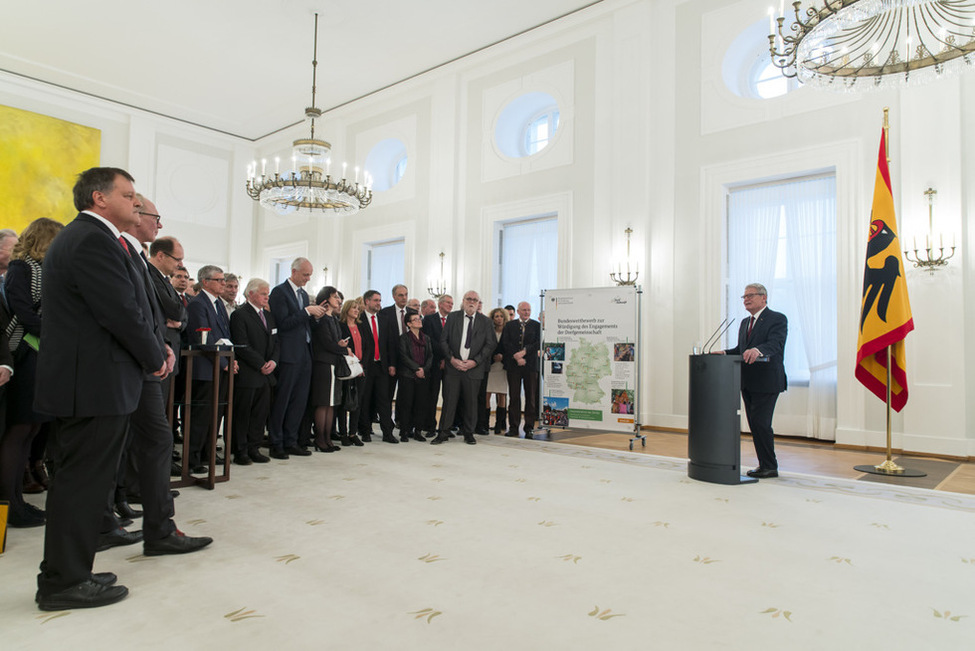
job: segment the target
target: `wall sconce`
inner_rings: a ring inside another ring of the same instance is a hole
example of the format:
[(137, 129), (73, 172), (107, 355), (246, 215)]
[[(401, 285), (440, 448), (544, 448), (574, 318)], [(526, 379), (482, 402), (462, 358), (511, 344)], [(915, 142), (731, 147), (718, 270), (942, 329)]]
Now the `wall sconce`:
[(438, 278), (428, 278), (428, 291), (433, 299), (438, 300), (447, 293), (447, 286), (444, 271), (444, 252), (439, 252), (440, 264), (440, 274)]
[(626, 237), (626, 259), (616, 263), (612, 268), (610, 274), (611, 279), (619, 286), (635, 285), (639, 275), (639, 265), (638, 261), (631, 261), (630, 250), (630, 239), (633, 231), (628, 226), (625, 231)]
[[(932, 274), (939, 268), (947, 265), (947, 261), (955, 254), (955, 246), (954, 233), (951, 237), (950, 251), (945, 256), (944, 232), (935, 234), (933, 227), (933, 204), (937, 191), (929, 187), (924, 193), (928, 201), (929, 212), (928, 231), (925, 236), (925, 246), (919, 250), (916, 237), (913, 238), (913, 250), (914, 258), (910, 259), (912, 251), (904, 250), (905, 259), (913, 263), (914, 267), (926, 270)], [(937, 250), (937, 255), (933, 252)]]

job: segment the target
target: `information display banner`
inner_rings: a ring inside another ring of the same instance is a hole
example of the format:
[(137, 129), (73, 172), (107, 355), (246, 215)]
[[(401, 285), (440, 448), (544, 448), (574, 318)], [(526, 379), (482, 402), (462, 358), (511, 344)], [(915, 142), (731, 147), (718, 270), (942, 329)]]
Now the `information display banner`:
[(632, 286), (605, 288), (549, 290), (543, 295), (543, 342), (542, 346), (543, 382), (541, 402), (542, 424), (551, 426), (633, 432), (637, 425), (639, 331), (638, 324), (640, 291)]

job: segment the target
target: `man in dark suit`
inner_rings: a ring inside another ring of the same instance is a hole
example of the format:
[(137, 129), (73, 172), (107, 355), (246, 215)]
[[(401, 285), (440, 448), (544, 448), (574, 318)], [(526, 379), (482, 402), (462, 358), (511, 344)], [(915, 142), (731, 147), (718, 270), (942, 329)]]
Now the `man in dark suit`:
[(116, 584), (114, 573), (91, 573), (102, 518), (112, 487), (127, 424), (141, 397), (144, 372), (161, 377), (167, 373), (166, 354), (146, 315), (151, 314), (141, 272), (132, 264), (119, 232), (138, 222), (138, 201), (130, 174), (118, 168), (93, 168), (81, 173), (74, 187), (74, 204), (81, 213), (56, 236), (45, 257), (42, 296), (45, 312), (37, 368), (35, 410), (58, 419), (52, 434), (57, 470), (47, 497), (47, 528), (36, 599), (41, 610), (60, 610), (108, 605), (127, 596), (127, 588)]
[[(176, 356), (174, 375), (179, 372), (182, 334), (188, 323), (187, 311), (182, 299), (169, 280), (182, 263), (184, 254), (183, 247), (177, 239), (172, 237), (162, 237), (152, 241), (149, 251), (149, 272), (166, 319), (166, 329), (164, 337)], [(162, 385), (164, 403), (168, 406), (171, 383), (168, 378)]]
[(509, 429), (505, 436), (518, 437), (521, 418), (521, 394), (523, 386), (525, 396), (524, 417), (524, 430), (526, 439), (532, 439), (537, 407), (539, 356), (541, 333), (540, 323), (530, 318), (532, 309), (528, 302), (520, 302), (517, 308), (518, 318), (505, 324), (501, 338), (503, 364), (507, 374), (509, 398)]
[(439, 343), (446, 319), (453, 307), (453, 299), (448, 293), (438, 299), (436, 312), (425, 317), (423, 323), (423, 331), (431, 340), (433, 347), (434, 363), (428, 385), (429, 391), (427, 411), (422, 427), (430, 437), (435, 437), (437, 428), (436, 412), (440, 394), (445, 362)]
[(292, 261), (290, 277), (271, 291), (269, 298), (269, 308), (277, 325), (280, 358), (277, 368), (277, 384), (270, 415), (269, 434), (271, 445), (270, 456), (279, 459), (288, 459), (291, 455), (310, 456), (311, 452), (299, 444), (298, 434), (309, 396), (312, 364), (311, 341), (311, 328), (316, 319), (322, 318), (325, 314), (324, 307), (311, 303), (304, 287), (309, 281), (313, 273), (313, 266), (306, 258), (300, 257)]
[(245, 302), (231, 313), (230, 322), (232, 338), (236, 346), (236, 356), (239, 362), (239, 372), (235, 384), (234, 415), (233, 420), (234, 462), (240, 465), (269, 462), (269, 458), (260, 453), (259, 449), (265, 431), (270, 410), (272, 388), (275, 384), (274, 373), (280, 354), (274, 315), (267, 309), (270, 291), (269, 282), (256, 278), (249, 281), (244, 290)]
[[(124, 469), (132, 474), (143, 503), (143, 545), (145, 555), (181, 554), (197, 551), (213, 542), (210, 537), (188, 537), (178, 530), (174, 522), (175, 508), (170, 485), (170, 473), (172, 446), (171, 427), (166, 417), (162, 386), (168, 379), (146, 373), (143, 378), (142, 391), (137, 407), (130, 417), (126, 446), (126, 455), (131, 462)], [(129, 245), (128, 250), (132, 263), (142, 274), (143, 288), (152, 313), (145, 315), (151, 319), (157, 339), (167, 352), (167, 368), (170, 373), (175, 363), (174, 351), (165, 340), (167, 316), (151, 275), (153, 269), (143, 249), (143, 243), (153, 241), (162, 225), (155, 204), (139, 194), (142, 205), (139, 212), (140, 222), (130, 227), (122, 234)]]
[(489, 367), (491, 357), (497, 345), (492, 323), (487, 317), (477, 311), (479, 296), (475, 291), (469, 291), (464, 295), (462, 310), (450, 313), (446, 320), (440, 341), (441, 354), (445, 357), (444, 379), (444, 404), (440, 422), (440, 433), (431, 443), (438, 444), (448, 441), (448, 432), (453, 422), (459, 399), (463, 398), (463, 420), (461, 431), (466, 443), (473, 445), (476, 441), (473, 434), (477, 419), (477, 393), (481, 382)]
[[(412, 313), (417, 313), (416, 309), (409, 307), (408, 288), (402, 284), (397, 284), (391, 289), (394, 304), (381, 309), (378, 314), (382, 324), (393, 334), (393, 346), (392, 355), (387, 362), (391, 365), (387, 370), (389, 374), (389, 398), (391, 402), (395, 394), (397, 384), (396, 369), (398, 365), (399, 349), (398, 340), (407, 330), (405, 323), (405, 315)], [(394, 418), (394, 424), (398, 426), (399, 418)], [(374, 404), (373, 413), (378, 412), (378, 408)], [(392, 413), (392, 407), (390, 403), (390, 413)]]
[[(198, 270), (201, 292), (187, 303), (188, 327), (191, 342), (198, 343), (202, 340), (201, 330), (207, 330), (207, 344), (215, 344), (221, 340), (231, 341), (229, 318), (222, 300), (224, 273), (220, 267), (213, 265), (205, 265)], [(202, 355), (194, 360), (192, 369), (189, 458), (183, 461), (189, 464), (193, 473), (206, 473), (208, 469), (202, 462), (207, 445), (217, 433), (212, 422), (213, 363)], [(219, 384), (219, 402), (225, 402), (229, 392), (229, 372), (236, 372), (236, 368), (231, 369), (228, 358), (222, 357), (220, 363), (221, 378)]]
[(763, 285), (755, 283), (746, 286), (743, 300), (745, 308), (752, 316), (741, 323), (737, 346), (717, 353), (741, 355), (743, 363), (741, 370), (741, 393), (759, 464), (758, 468), (748, 471), (749, 476), (759, 478), (778, 477), (777, 462), (774, 450), (774, 435), (772, 425), (773, 414), (778, 395), (787, 389), (787, 379), (784, 366), (784, 349), (787, 337), (788, 325), (786, 316), (767, 308), (767, 290)]
[(396, 444), (400, 442), (392, 435), (393, 425), (391, 414), (391, 380), (395, 374), (396, 350), (398, 346), (398, 336), (390, 320), (381, 318), (381, 294), (375, 290), (367, 290), (363, 296), (364, 312), (358, 325), (363, 344), (363, 357), (362, 362), (364, 373), (361, 396), (359, 426), (360, 438), (366, 442), (371, 442), (371, 413), (378, 413), (383, 442)]

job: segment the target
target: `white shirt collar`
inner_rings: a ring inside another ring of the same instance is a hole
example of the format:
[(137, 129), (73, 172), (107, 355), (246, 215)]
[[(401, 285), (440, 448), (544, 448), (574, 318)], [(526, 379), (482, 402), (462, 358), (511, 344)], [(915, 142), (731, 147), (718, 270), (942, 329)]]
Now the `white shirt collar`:
[(105, 218), (100, 215), (89, 210), (84, 210), (83, 213), (91, 216), (95, 218), (108, 227), (112, 233), (114, 238), (117, 240), (120, 235), (118, 228), (112, 223)]

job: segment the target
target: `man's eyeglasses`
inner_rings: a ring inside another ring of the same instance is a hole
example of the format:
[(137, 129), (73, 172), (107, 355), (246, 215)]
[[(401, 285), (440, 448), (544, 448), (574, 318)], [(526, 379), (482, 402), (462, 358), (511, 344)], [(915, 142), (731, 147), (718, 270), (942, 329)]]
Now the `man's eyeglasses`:
[(741, 299), (749, 299), (758, 296), (762, 296), (762, 294), (754, 293), (749, 293), (741, 296)]
[(216, 282), (223, 283), (227, 282), (226, 281), (226, 280), (223, 276), (219, 278), (209, 278), (205, 280)]
[(161, 216), (158, 214), (151, 213), (140, 211), (137, 214), (147, 216), (154, 217), (157, 225), (161, 225)]
[(173, 260), (180, 264), (183, 262), (183, 258), (178, 258), (164, 251), (162, 251), (163, 254)]

